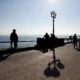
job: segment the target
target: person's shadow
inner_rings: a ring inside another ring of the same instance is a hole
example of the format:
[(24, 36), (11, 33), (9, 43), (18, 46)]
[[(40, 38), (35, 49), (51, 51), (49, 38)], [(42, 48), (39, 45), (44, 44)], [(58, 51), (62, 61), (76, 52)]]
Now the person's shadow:
[[(60, 71), (59, 73), (58, 67), (60, 69), (64, 69), (65, 67), (61, 62), (60, 60), (57, 64), (56, 62), (56, 67), (51, 68), (51, 65), (53, 62), (51, 62), (51, 64), (49, 62), (48, 66), (44, 71), (44, 75), (48, 77), (52, 77), (50, 76), (55, 77), (59, 77), (60, 75)], [(49, 64), (50, 64), (50, 65), (49, 66)]]

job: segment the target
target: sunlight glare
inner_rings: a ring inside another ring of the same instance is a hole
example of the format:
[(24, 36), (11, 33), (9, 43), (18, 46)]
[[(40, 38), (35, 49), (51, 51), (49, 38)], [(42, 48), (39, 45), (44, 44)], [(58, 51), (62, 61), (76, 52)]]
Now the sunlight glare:
[(59, 0), (48, 0), (49, 3), (54, 3), (59, 2)]

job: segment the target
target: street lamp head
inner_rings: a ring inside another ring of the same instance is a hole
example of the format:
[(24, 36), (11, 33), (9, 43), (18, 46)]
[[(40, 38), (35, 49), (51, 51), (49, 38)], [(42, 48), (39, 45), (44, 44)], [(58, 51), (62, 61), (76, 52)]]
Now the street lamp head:
[(55, 11), (51, 11), (51, 13), (50, 11), (51, 17), (56, 18), (56, 14)]

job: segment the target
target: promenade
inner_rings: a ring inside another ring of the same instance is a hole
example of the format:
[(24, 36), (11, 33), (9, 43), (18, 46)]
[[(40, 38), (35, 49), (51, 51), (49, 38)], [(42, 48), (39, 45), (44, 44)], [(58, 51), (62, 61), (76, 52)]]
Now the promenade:
[[(56, 48), (55, 50), (56, 54), (56, 59), (60, 59), (60, 64), (57, 63), (56, 65), (56, 69), (55, 71), (53, 70), (54, 68), (54, 64), (52, 64), (49, 66), (48, 67), (48, 63), (53, 61), (52, 57), (53, 55), (52, 51), (50, 51), (46, 53), (42, 53), (41, 51), (35, 50), (31, 50), (19, 52), (16, 52), (6, 57), (4, 60), (0, 61), (0, 80), (80, 80), (80, 50), (78, 49), (74, 49), (72, 44), (66, 44), (65, 46)], [(53, 73), (54, 71), (56, 73)], [(6, 56), (5, 54), (4, 56)], [(56, 75), (58, 76), (55, 76)]]

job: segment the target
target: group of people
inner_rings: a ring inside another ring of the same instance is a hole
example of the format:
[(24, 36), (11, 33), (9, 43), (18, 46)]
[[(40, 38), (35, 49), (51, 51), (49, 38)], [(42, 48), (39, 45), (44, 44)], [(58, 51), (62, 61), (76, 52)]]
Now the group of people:
[[(12, 48), (12, 44), (14, 44), (14, 48), (18, 47), (17, 46), (18, 39), (18, 35), (16, 34), (16, 30), (14, 28), (13, 31), (10, 35), (11, 44), (11, 48)], [(50, 37), (48, 33), (46, 33), (43, 37), (44, 40), (45, 38), (45, 44), (48, 44), (50, 39), (52, 43), (52, 40), (54, 43), (54, 39), (56, 39), (58, 38), (54, 36), (56, 35), (51, 34)], [(70, 38), (73, 42), (73, 45), (75, 49), (77, 46), (77, 42), (79, 42), (79, 49), (80, 47), (80, 38), (78, 39), (77, 40), (77, 35), (75, 33), (73, 37), (71, 35)]]
[(50, 34), (50, 35), (47, 33), (43, 36), (44, 42), (43, 44), (45, 45), (43, 45), (46, 49), (51, 47), (52, 49), (52, 46), (55, 46), (55, 39), (58, 38), (54, 36), (56, 35)]
[(43, 37), (43, 39), (50, 40), (48, 39), (58, 38), (54, 36), (56, 35), (51, 34), (50, 37), (48, 33), (46, 33)]
[[(14, 31), (10, 34), (11, 46), (12, 49), (13, 45), (14, 43), (14, 48), (17, 48), (18, 38), (18, 36), (15, 29), (12, 30)], [(50, 38), (52, 41), (54, 37), (55, 39), (55, 35), (51, 34), (51, 35), (50, 37), (48, 33), (46, 33), (43, 38), (44, 40), (45, 38), (45, 44), (48, 44)]]
[[(54, 40), (58, 38), (54, 36), (56, 35), (51, 34), (50, 37), (48, 33), (46, 33), (43, 38), (44, 40), (45, 38), (45, 42), (46, 44), (50, 43), (49, 40), (50, 42), (51, 40), (51, 45), (53, 41), (54, 45), (55, 44)], [(69, 37), (69, 38), (73, 43), (73, 47), (76, 48), (79, 46), (80, 49), (80, 38), (78, 39), (76, 34), (74, 34), (74, 35)], [(78, 43), (79, 43), (79, 44), (78, 45)]]

